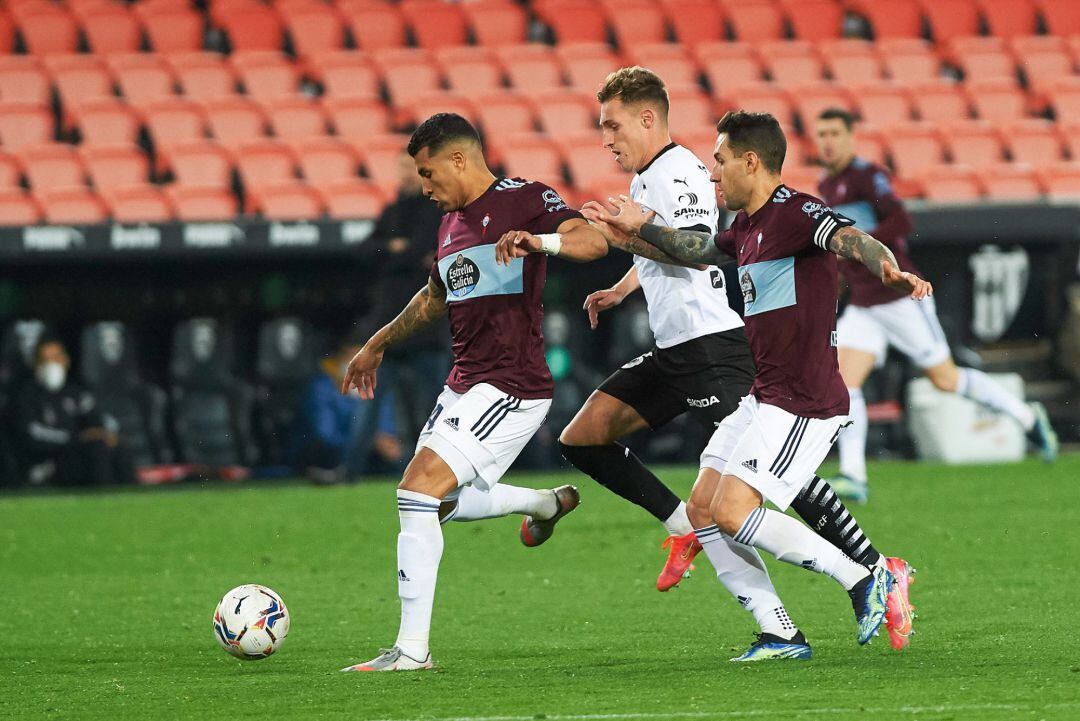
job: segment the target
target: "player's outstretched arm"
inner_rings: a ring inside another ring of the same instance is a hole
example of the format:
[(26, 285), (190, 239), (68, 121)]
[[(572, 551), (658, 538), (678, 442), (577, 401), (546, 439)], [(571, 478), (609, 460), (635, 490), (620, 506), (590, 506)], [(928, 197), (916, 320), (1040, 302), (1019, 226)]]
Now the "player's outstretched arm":
[(651, 224), (656, 214), (647, 210), (624, 194), (616, 198), (609, 198), (609, 202), (619, 211), (615, 214), (598, 204), (587, 213), (585, 217), (593, 217), (632, 237), (640, 238), (659, 250), (683, 264), (696, 268), (699, 264), (712, 265), (727, 261), (731, 258), (717, 248), (710, 233), (700, 231), (675, 229)]
[(342, 385), (342, 393), (346, 395), (352, 386), (356, 387), (361, 398), (368, 400), (373, 398), (376, 385), (376, 371), (382, 361), (385, 349), (411, 335), (447, 312), (445, 289), (437, 285), (429, 277), (427, 286), (418, 291), (398, 316), (384, 326), (371, 337), (349, 363)]
[(495, 246), (496, 262), (501, 265), (507, 265), (514, 259), (523, 257), (531, 253), (544, 253), (575, 262), (588, 262), (604, 257), (607, 253), (608, 244), (602, 233), (582, 218), (571, 218), (558, 225), (556, 233), (536, 235), (522, 230), (509, 231), (502, 236)]
[(625, 233), (600, 219), (604, 207), (596, 201), (589, 201), (583, 205), (582, 212), (596, 228), (600, 230), (610, 246), (631, 254), (641, 256), (657, 262), (700, 270), (704, 270), (707, 266), (700, 264), (682, 262), (636, 236)]
[(900, 271), (899, 266), (892, 252), (878, 240), (852, 226), (841, 228), (834, 233), (830, 241), (830, 250), (842, 257), (861, 262), (865, 266), (886, 285), (902, 293), (908, 293), (917, 300), (933, 294), (932, 285), (914, 274)]

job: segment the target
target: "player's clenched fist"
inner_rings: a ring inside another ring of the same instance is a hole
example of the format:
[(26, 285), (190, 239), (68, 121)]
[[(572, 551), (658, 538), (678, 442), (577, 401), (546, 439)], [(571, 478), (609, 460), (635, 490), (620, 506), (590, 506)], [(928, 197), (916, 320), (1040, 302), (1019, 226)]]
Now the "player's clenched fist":
[(541, 250), (541, 240), (536, 236), (525, 231), (509, 231), (502, 236), (495, 246), (496, 262), (500, 265), (508, 265), (513, 260)]
[(351, 360), (345, 374), (341, 391), (343, 395), (347, 394), (351, 387), (355, 386), (361, 398), (365, 400), (373, 400), (376, 383), (376, 370), (382, 362), (384, 351), (376, 351), (365, 345)]

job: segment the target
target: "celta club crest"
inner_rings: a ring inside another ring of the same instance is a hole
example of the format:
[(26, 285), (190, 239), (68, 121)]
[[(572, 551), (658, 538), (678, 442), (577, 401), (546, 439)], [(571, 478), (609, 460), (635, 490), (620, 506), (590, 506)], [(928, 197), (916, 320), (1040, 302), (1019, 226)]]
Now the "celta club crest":
[(1015, 318), (1027, 291), (1030, 265), (1028, 254), (1023, 248), (1018, 247), (1005, 252), (996, 246), (986, 245), (969, 258), (969, 266), (974, 276), (973, 291), (972, 332), (983, 342), (996, 341), (1007, 331)]
[(756, 299), (756, 289), (751, 275), (749, 270), (744, 270), (740, 277), (740, 287), (743, 297), (744, 304), (749, 305), (753, 303)]

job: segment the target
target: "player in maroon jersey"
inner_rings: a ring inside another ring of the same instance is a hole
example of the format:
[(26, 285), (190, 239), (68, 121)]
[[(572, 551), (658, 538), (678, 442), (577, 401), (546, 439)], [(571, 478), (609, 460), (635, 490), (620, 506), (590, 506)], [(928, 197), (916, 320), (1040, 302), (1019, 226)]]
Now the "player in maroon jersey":
[[(1055, 460), (1058, 450), (1057, 438), (1042, 403), (1026, 403), (1013, 396), (980, 370), (957, 366), (935, 311), (933, 298), (917, 303), (885, 286), (859, 263), (842, 260), (838, 268), (849, 289), (846, 309), (837, 324), (839, 369), (850, 395), (852, 428), (839, 439), (840, 475), (830, 481), (837, 495), (864, 503), (869, 496), (865, 453), (868, 418), (862, 388), (872, 369), (884, 362), (889, 345), (904, 353), (938, 389), (959, 394), (1015, 420), (1048, 463)], [(854, 221), (857, 227), (873, 235), (892, 250), (901, 269), (917, 272), (907, 253), (907, 237), (913, 229), (912, 220), (892, 188), (887, 170), (855, 154), (852, 116), (846, 110), (834, 108), (821, 112), (815, 128), (818, 153), (825, 170), (818, 186), (822, 199)]]
[[(432, 668), (428, 642), (436, 577), (444, 543), (440, 521), (490, 518), (516, 513), (526, 516), (522, 529), (523, 539), (535, 546), (550, 536), (557, 521), (578, 506), (578, 493), (571, 485), (547, 491), (499, 485), (499, 480), (546, 418), (552, 397), (552, 379), (545, 360), (541, 303), (548, 254), (586, 262), (607, 253), (607, 240), (545, 184), (514, 178), (496, 178), (487, 167), (477, 131), (459, 115), (440, 113), (423, 122), (408, 143), (425, 194), (445, 212), (437, 240), (437, 256), (427, 283), (395, 319), (378, 331), (351, 360), (341, 391), (356, 387), (362, 398), (371, 399), (376, 388), (376, 373), (386, 348), (443, 315), (449, 314), (454, 365), (397, 490), (401, 531), (398, 537), (398, 588), (403, 608), (396, 645), (369, 662), (348, 667), (343, 671), (393, 671)], [(544, 251), (514, 259), (515, 248)]]
[[(615, 202), (619, 213), (602, 212), (598, 218), (684, 261), (714, 264), (736, 257), (747, 331), (758, 371), (753, 386), (736, 411), (722, 422), (701, 456), (701, 469), (689, 503), (689, 514), (703, 547), (720, 541), (725, 533), (736, 541), (769, 552), (780, 560), (831, 576), (847, 590), (856, 614), (859, 643), (868, 643), (885, 619), (887, 599), (902, 606), (895, 615), (910, 614), (907, 599), (891, 593), (894, 578), (884, 563), (869, 570), (790, 516), (764, 508), (765, 499), (785, 511), (813, 475), (848, 420), (848, 396), (838, 369), (835, 345), (835, 310), (837, 298), (837, 255), (860, 261), (885, 284), (918, 300), (930, 295), (932, 286), (915, 275), (900, 271), (890, 250), (814, 197), (784, 186), (780, 176), (787, 143), (777, 120), (768, 114), (740, 112), (727, 113), (719, 122), (712, 177), (729, 210), (739, 211), (729, 229), (715, 235), (648, 224), (651, 214), (625, 196)], [(791, 638), (762, 635), (746, 654), (753, 656), (790, 657), (810, 650), (800, 633)]]

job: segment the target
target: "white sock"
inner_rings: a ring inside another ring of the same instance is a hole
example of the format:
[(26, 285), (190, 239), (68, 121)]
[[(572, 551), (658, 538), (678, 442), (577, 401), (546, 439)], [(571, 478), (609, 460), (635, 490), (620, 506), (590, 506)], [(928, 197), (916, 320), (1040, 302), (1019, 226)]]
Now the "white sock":
[(669, 534), (675, 536), (683, 536), (694, 531), (693, 527), (687, 516), (686, 504), (681, 501), (675, 510), (663, 523)]
[(398, 537), (398, 586), (402, 609), (400, 626), (396, 644), (406, 655), (421, 661), (427, 658), (432, 611), (438, 569), (443, 549), (443, 537), (438, 517), (439, 499), (428, 495), (398, 489), (397, 494), (401, 530)]
[(788, 639), (794, 636), (798, 630), (788, 616), (768, 574), (767, 570), (757, 550), (751, 547), (737, 543), (721, 532), (717, 526), (712, 525), (693, 531), (716, 572), (717, 578), (745, 609), (752, 613), (762, 631)]
[(862, 390), (849, 388), (850, 408), (849, 414), (852, 424), (841, 431), (837, 441), (840, 459), (840, 474), (856, 480), (865, 482), (867, 478), (866, 463), (866, 448), (868, 429), (868, 417), (865, 399)]
[(499, 484), (487, 493), (470, 486), (463, 487), (457, 501), (457, 509), (445, 520), (468, 521), (502, 517), (513, 514), (529, 515), (542, 520), (550, 518), (558, 511), (558, 505), (554, 495), (550, 490), (539, 490)]
[(780, 512), (759, 507), (751, 512), (734, 538), (736, 542), (751, 545), (770, 553), (781, 561), (830, 576), (848, 590), (870, 573), (868, 569), (854, 562), (840, 550), (816, 534), (797, 520)]
[(982, 371), (970, 368), (959, 368), (957, 393), (993, 410), (1010, 416), (1026, 431), (1031, 430), (1035, 423), (1035, 414), (1028, 405), (1008, 392)]

